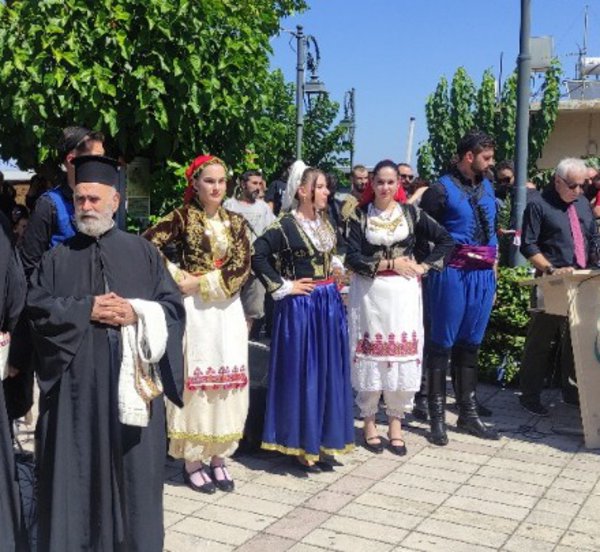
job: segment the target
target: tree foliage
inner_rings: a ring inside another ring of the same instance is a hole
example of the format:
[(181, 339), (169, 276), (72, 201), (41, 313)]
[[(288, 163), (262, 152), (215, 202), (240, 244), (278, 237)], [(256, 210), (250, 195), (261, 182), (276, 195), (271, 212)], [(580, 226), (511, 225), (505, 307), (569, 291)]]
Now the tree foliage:
[(136, 155), (146, 156), (156, 163), (170, 159), (181, 164), (201, 151), (210, 151), (234, 162), (239, 161), (257, 129), (255, 123), (273, 101), (273, 92), (263, 85), (269, 80), (269, 39), (278, 32), (280, 18), (306, 7), (302, 0), (96, 0), (16, 0), (0, 7), (0, 153), (3, 158), (15, 158), (22, 167), (34, 167), (50, 159), (61, 127), (76, 123), (105, 131), (110, 138), (112, 149), (128, 159)]
[[(446, 170), (456, 152), (456, 145), (461, 136), (474, 127), (486, 132), (496, 139), (496, 159), (513, 159), (515, 152), (517, 86), (517, 77), (515, 72), (505, 82), (499, 98), (497, 98), (494, 77), (490, 70), (485, 71), (479, 88), (476, 88), (471, 78), (463, 67), (459, 67), (453, 77), (450, 92), (446, 77), (441, 78), (433, 94), (428, 97), (425, 109), (429, 139), (420, 146), (418, 153), (419, 174), (431, 180)], [(542, 91), (541, 108), (531, 116), (529, 135), (529, 153), (528, 166), (530, 171), (535, 171), (537, 161), (552, 130), (558, 113), (559, 91), (561, 71), (559, 63), (555, 60), (546, 73)]]

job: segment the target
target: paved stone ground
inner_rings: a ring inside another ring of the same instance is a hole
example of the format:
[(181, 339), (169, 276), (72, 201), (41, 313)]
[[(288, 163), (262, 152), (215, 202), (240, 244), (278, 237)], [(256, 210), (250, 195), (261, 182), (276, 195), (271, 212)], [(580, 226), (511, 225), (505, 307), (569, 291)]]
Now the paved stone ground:
[[(480, 399), (495, 412), (493, 419), (504, 434), (499, 442), (487, 442), (452, 430), (448, 447), (435, 447), (426, 441), (426, 425), (409, 420), (405, 435), (409, 452), (403, 459), (386, 452), (377, 456), (360, 447), (352, 454), (340, 458), (344, 465), (334, 472), (308, 476), (295, 468), (291, 460), (275, 453), (240, 457), (229, 463), (238, 488), (231, 494), (202, 495), (183, 486), (180, 464), (169, 463), (165, 495), (166, 551), (195, 551), (306, 552), (327, 550), (348, 551), (408, 551), (469, 552), (500, 550), (517, 552), (600, 550), (600, 453), (583, 449), (582, 437), (575, 434), (580, 427), (578, 410), (560, 402), (557, 391), (546, 392), (545, 399), (552, 404), (550, 418), (534, 418), (521, 409), (514, 391), (482, 386)], [(448, 418), (452, 426), (457, 416), (450, 408)]]
[[(600, 549), (600, 453), (583, 449), (578, 410), (561, 403), (556, 391), (546, 392), (544, 399), (552, 404), (550, 418), (535, 418), (521, 410), (514, 391), (482, 386), (478, 396), (494, 411), (493, 419), (504, 436), (497, 442), (486, 442), (452, 430), (448, 447), (435, 447), (426, 442), (426, 425), (409, 420), (405, 435), (409, 453), (401, 459), (388, 452), (377, 456), (359, 446), (354, 453), (340, 458), (344, 464), (333, 472), (308, 476), (295, 468), (291, 460), (278, 454), (264, 453), (236, 458), (229, 463), (238, 489), (233, 493), (208, 496), (192, 491), (182, 483), (180, 463), (168, 463), (165, 490), (166, 551), (173, 552), (217, 551), (274, 552), (289, 550), (296, 552), (341, 551), (399, 551), (473, 552), (498, 550), (518, 552), (569, 552)], [(457, 417), (451, 407), (447, 415), (452, 428)]]

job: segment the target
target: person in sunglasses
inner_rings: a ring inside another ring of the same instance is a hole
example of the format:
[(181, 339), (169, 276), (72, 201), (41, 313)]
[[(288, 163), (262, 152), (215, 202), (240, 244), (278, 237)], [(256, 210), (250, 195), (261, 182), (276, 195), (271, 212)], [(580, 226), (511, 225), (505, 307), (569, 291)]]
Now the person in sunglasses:
[[(597, 230), (590, 204), (582, 194), (589, 170), (581, 159), (565, 158), (557, 165), (553, 182), (527, 205), (523, 219), (521, 252), (535, 268), (538, 276), (569, 272), (589, 266), (591, 247), (596, 238)], [(559, 335), (561, 352), (560, 360), (563, 388), (563, 398), (567, 403), (578, 404), (577, 388), (569, 383), (569, 379), (574, 379), (574, 363), (567, 317), (552, 315), (542, 312), (533, 312), (524, 349), (520, 377), (521, 394), (520, 403), (528, 412), (540, 416), (548, 416), (548, 409), (539, 401), (550, 359), (553, 339)]]

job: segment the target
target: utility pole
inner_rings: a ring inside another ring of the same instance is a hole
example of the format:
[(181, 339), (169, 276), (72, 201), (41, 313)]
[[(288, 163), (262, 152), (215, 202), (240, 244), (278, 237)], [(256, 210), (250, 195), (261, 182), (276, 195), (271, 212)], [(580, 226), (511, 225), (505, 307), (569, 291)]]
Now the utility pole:
[(513, 217), (516, 222), (516, 234), (510, 249), (510, 265), (514, 267), (526, 265), (526, 261), (519, 251), (523, 218), (526, 202), (526, 192), (528, 152), (529, 108), (531, 64), (530, 45), (530, 12), (531, 4), (530, 0), (521, 0), (520, 52), (518, 58), (517, 105), (515, 177), (515, 200), (513, 206)]
[(296, 160), (301, 159), (302, 155), (302, 147), (304, 120), (303, 108), (304, 88), (305, 47), (306, 43), (302, 25), (296, 27), (297, 52), (296, 83)]
[(411, 164), (413, 145), (414, 139), (415, 121), (415, 117), (410, 116), (409, 125), (407, 141), (405, 159), (405, 163)]

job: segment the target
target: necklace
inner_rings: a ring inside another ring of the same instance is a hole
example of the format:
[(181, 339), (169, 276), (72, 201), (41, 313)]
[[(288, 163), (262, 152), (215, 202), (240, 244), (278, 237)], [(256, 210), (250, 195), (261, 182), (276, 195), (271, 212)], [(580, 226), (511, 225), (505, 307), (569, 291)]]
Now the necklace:
[(313, 220), (304, 218), (300, 218), (298, 212), (294, 212), (295, 218), (309, 237), (318, 251), (323, 252), (330, 251), (335, 245), (335, 235), (327, 224), (318, 216)]

